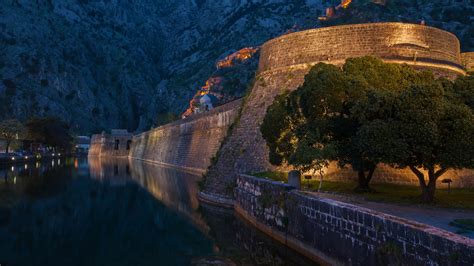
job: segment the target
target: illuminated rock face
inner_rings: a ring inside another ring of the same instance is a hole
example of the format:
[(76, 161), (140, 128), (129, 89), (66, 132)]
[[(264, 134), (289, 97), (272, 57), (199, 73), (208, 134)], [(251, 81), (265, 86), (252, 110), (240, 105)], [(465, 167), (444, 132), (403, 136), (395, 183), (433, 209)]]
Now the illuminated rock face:
[[(303, 84), (305, 75), (312, 66), (320, 62), (342, 65), (347, 58), (371, 55), (379, 57), (388, 62), (409, 64), (418, 69), (427, 69), (432, 71), (438, 76), (444, 76), (450, 78), (465, 74), (461, 61), (459, 40), (452, 34), (435, 28), (414, 24), (392, 23), (376, 23), (331, 27), (304, 31), (285, 35), (269, 41), (262, 46), (258, 73), (256, 78), (256, 82), (242, 110), (241, 118), (219, 152), (219, 156), (215, 165), (211, 167), (207, 176), (205, 194), (232, 197), (232, 190), (227, 188), (233, 187), (237, 173), (253, 173), (275, 169), (270, 164), (268, 158), (268, 150), (259, 129), (268, 107), (273, 101), (274, 97), (287, 90), (291, 91)], [(375, 173), (374, 180), (383, 175), (390, 176), (390, 172), (398, 172), (386, 167)], [(340, 171), (336, 169), (330, 173), (334, 179), (352, 174), (349, 172)], [(413, 183), (412, 180), (391, 180), (387, 177), (386, 182), (403, 183)], [(457, 176), (451, 173), (447, 173), (450, 178)]]

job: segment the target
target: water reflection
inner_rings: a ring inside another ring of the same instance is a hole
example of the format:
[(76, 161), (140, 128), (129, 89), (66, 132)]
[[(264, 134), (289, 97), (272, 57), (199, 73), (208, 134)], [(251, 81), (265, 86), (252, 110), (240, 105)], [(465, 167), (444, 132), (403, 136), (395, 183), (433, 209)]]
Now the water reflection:
[(233, 213), (199, 205), (196, 196), (198, 190), (197, 181), (201, 177), (175, 170), (125, 159), (92, 160), (88, 163), (84, 158), (51, 161), (18, 166), (0, 167), (0, 177), (4, 177), (0, 185), (0, 262), (10, 265), (206, 265), (210, 263), (254, 265), (309, 265), (310, 263), (282, 246), (275, 243), (236, 217)]

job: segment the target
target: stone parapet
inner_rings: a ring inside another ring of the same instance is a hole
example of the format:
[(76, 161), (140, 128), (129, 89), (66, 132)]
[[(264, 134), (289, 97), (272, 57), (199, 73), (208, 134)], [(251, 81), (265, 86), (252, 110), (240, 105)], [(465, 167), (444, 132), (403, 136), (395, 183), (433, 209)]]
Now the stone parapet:
[(259, 67), (259, 73), (294, 67), (306, 67), (321, 62), (338, 65), (342, 65), (347, 58), (364, 56), (369, 55), (379, 57), (387, 62), (407, 64), (420, 68), (427, 68), (436, 69), (441, 75), (450, 76), (455, 76), (459, 74), (465, 74), (460, 56), (460, 43), (456, 36), (448, 32), (435, 28), (417, 24), (395, 23), (370, 23), (338, 26), (314, 29), (289, 34), (270, 40), (262, 46)]
[(387, 265), (391, 263), (403, 265), (472, 265), (474, 261), (474, 240), (434, 227), (357, 206), (307, 194), (292, 188), (285, 184), (245, 175), (239, 175), (235, 192), (235, 208), (238, 213), (269, 235), (299, 252), (311, 258), (332, 264), (365, 265)]

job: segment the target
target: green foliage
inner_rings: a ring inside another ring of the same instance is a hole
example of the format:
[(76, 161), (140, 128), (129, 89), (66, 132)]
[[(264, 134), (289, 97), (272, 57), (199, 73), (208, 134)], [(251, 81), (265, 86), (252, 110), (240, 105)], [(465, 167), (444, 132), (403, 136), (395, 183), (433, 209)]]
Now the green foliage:
[[(368, 158), (358, 142), (357, 132), (364, 124), (367, 118), (358, 116), (366, 114), (353, 108), (360, 102), (366, 103), (369, 109), (372, 104), (375, 110), (391, 113), (389, 109), (385, 110), (385, 101), (390, 101), (390, 94), (399, 94), (415, 84), (428, 84), (434, 79), (432, 74), (427, 72), (418, 72), (405, 65), (387, 64), (379, 59), (371, 57), (349, 58), (341, 69), (335, 66), (321, 63), (314, 66), (306, 76), (304, 84), (295, 91), (278, 96), (268, 109), (261, 128), (262, 134), (270, 150), (270, 163), (277, 165), (288, 163), (304, 171), (322, 169), (332, 160), (337, 160), (341, 166), (350, 165), (359, 175), (361, 181), (359, 185), (364, 190), (368, 190), (368, 184), (379, 161), (377, 157)], [(375, 92), (378, 96), (377, 101), (371, 100)]]
[(10, 146), (14, 140), (20, 139), (24, 137), (25, 131), (25, 129), (22, 123), (15, 119), (11, 119), (9, 120), (5, 120), (1, 122), (0, 123), (0, 139), (2, 139), (6, 141), (6, 151), (8, 154)]
[(159, 113), (157, 116), (156, 122), (156, 126), (158, 126), (170, 123), (175, 121), (179, 119), (178, 115), (175, 115), (177, 114), (170, 112), (166, 112), (168, 113)]
[[(357, 133), (357, 140), (359, 149), (364, 151), (365, 156), (372, 160), (382, 162), (397, 167), (409, 167), (419, 179), (423, 193), (423, 200), (428, 202), (433, 201), (436, 184), (436, 180), (450, 168), (474, 168), (474, 118), (473, 109), (468, 105), (474, 97), (474, 83), (463, 85), (463, 89), (455, 93), (446, 89), (451, 87), (442, 84), (446, 81), (433, 80), (430, 84), (415, 84), (406, 90), (398, 94), (389, 94), (373, 91), (367, 101), (358, 102), (353, 109), (359, 119), (361, 126)], [(467, 83), (464, 77), (454, 83), (454, 88), (461, 87), (455, 83)], [(420, 169), (428, 170), (428, 183), (425, 182), (425, 175)]]
[(26, 125), (28, 138), (34, 141), (40, 142), (52, 147), (58, 148), (62, 150), (68, 150), (71, 148), (73, 139), (71, 135), (69, 130), (69, 126), (64, 122), (58, 118), (52, 117), (47, 117), (43, 118), (34, 118), (28, 121), (27, 121)]
[[(364, 201), (384, 203), (391, 203), (401, 205), (418, 205), (423, 204), (432, 207), (456, 209), (474, 209), (474, 193), (472, 189), (451, 188), (449, 192), (446, 185), (437, 190), (436, 202), (426, 203), (420, 202), (420, 188), (416, 186), (399, 185), (395, 184), (380, 183), (372, 184), (371, 187), (376, 192), (362, 194), (358, 193), (353, 189), (357, 182), (349, 181), (325, 181), (322, 185), (321, 191), (329, 193), (329, 195), (336, 194), (344, 195), (345, 198), (359, 202)], [(319, 185), (319, 180), (313, 179), (302, 182), (302, 186), (305, 190), (314, 191), (318, 191)], [(263, 176), (275, 181), (287, 181), (277, 177), (273, 174), (268, 173)]]
[(252, 174), (253, 176), (260, 177), (268, 179), (275, 181), (280, 181), (287, 182), (288, 176), (288, 174), (284, 172), (259, 172), (261, 173)]

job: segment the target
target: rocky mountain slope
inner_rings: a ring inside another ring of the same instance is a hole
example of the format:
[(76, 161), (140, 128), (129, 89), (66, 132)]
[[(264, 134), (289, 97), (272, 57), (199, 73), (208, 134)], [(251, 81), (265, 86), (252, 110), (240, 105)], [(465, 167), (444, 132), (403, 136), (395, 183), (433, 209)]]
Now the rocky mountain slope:
[[(254, 47), (291, 29), (295, 30), (337, 24), (378, 21), (399, 21), (418, 22), (423, 18), (428, 25), (437, 26), (456, 33), (462, 41), (464, 50), (474, 50), (474, 1), (470, 0), (416, 0), (388, 0), (386, 5), (375, 4), (368, 0), (354, 0), (341, 17), (323, 22), (316, 20), (326, 8), (340, 1), (315, 0), (120, 0), (0, 0), (0, 102), (0, 119), (13, 116), (25, 120), (32, 116), (57, 115), (69, 122), (77, 133), (86, 134), (110, 128), (127, 128), (132, 131), (150, 129), (159, 114), (173, 113), (180, 114), (188, 107), (188, 103), (195, 93), (216, 70), (216, 61), (244, 47)], [(229, 93), (234, 97), (242, 95), (246, 86), (240, 86)], [(236, 84), (243, 84), (249, 81), (246, 73)]]

